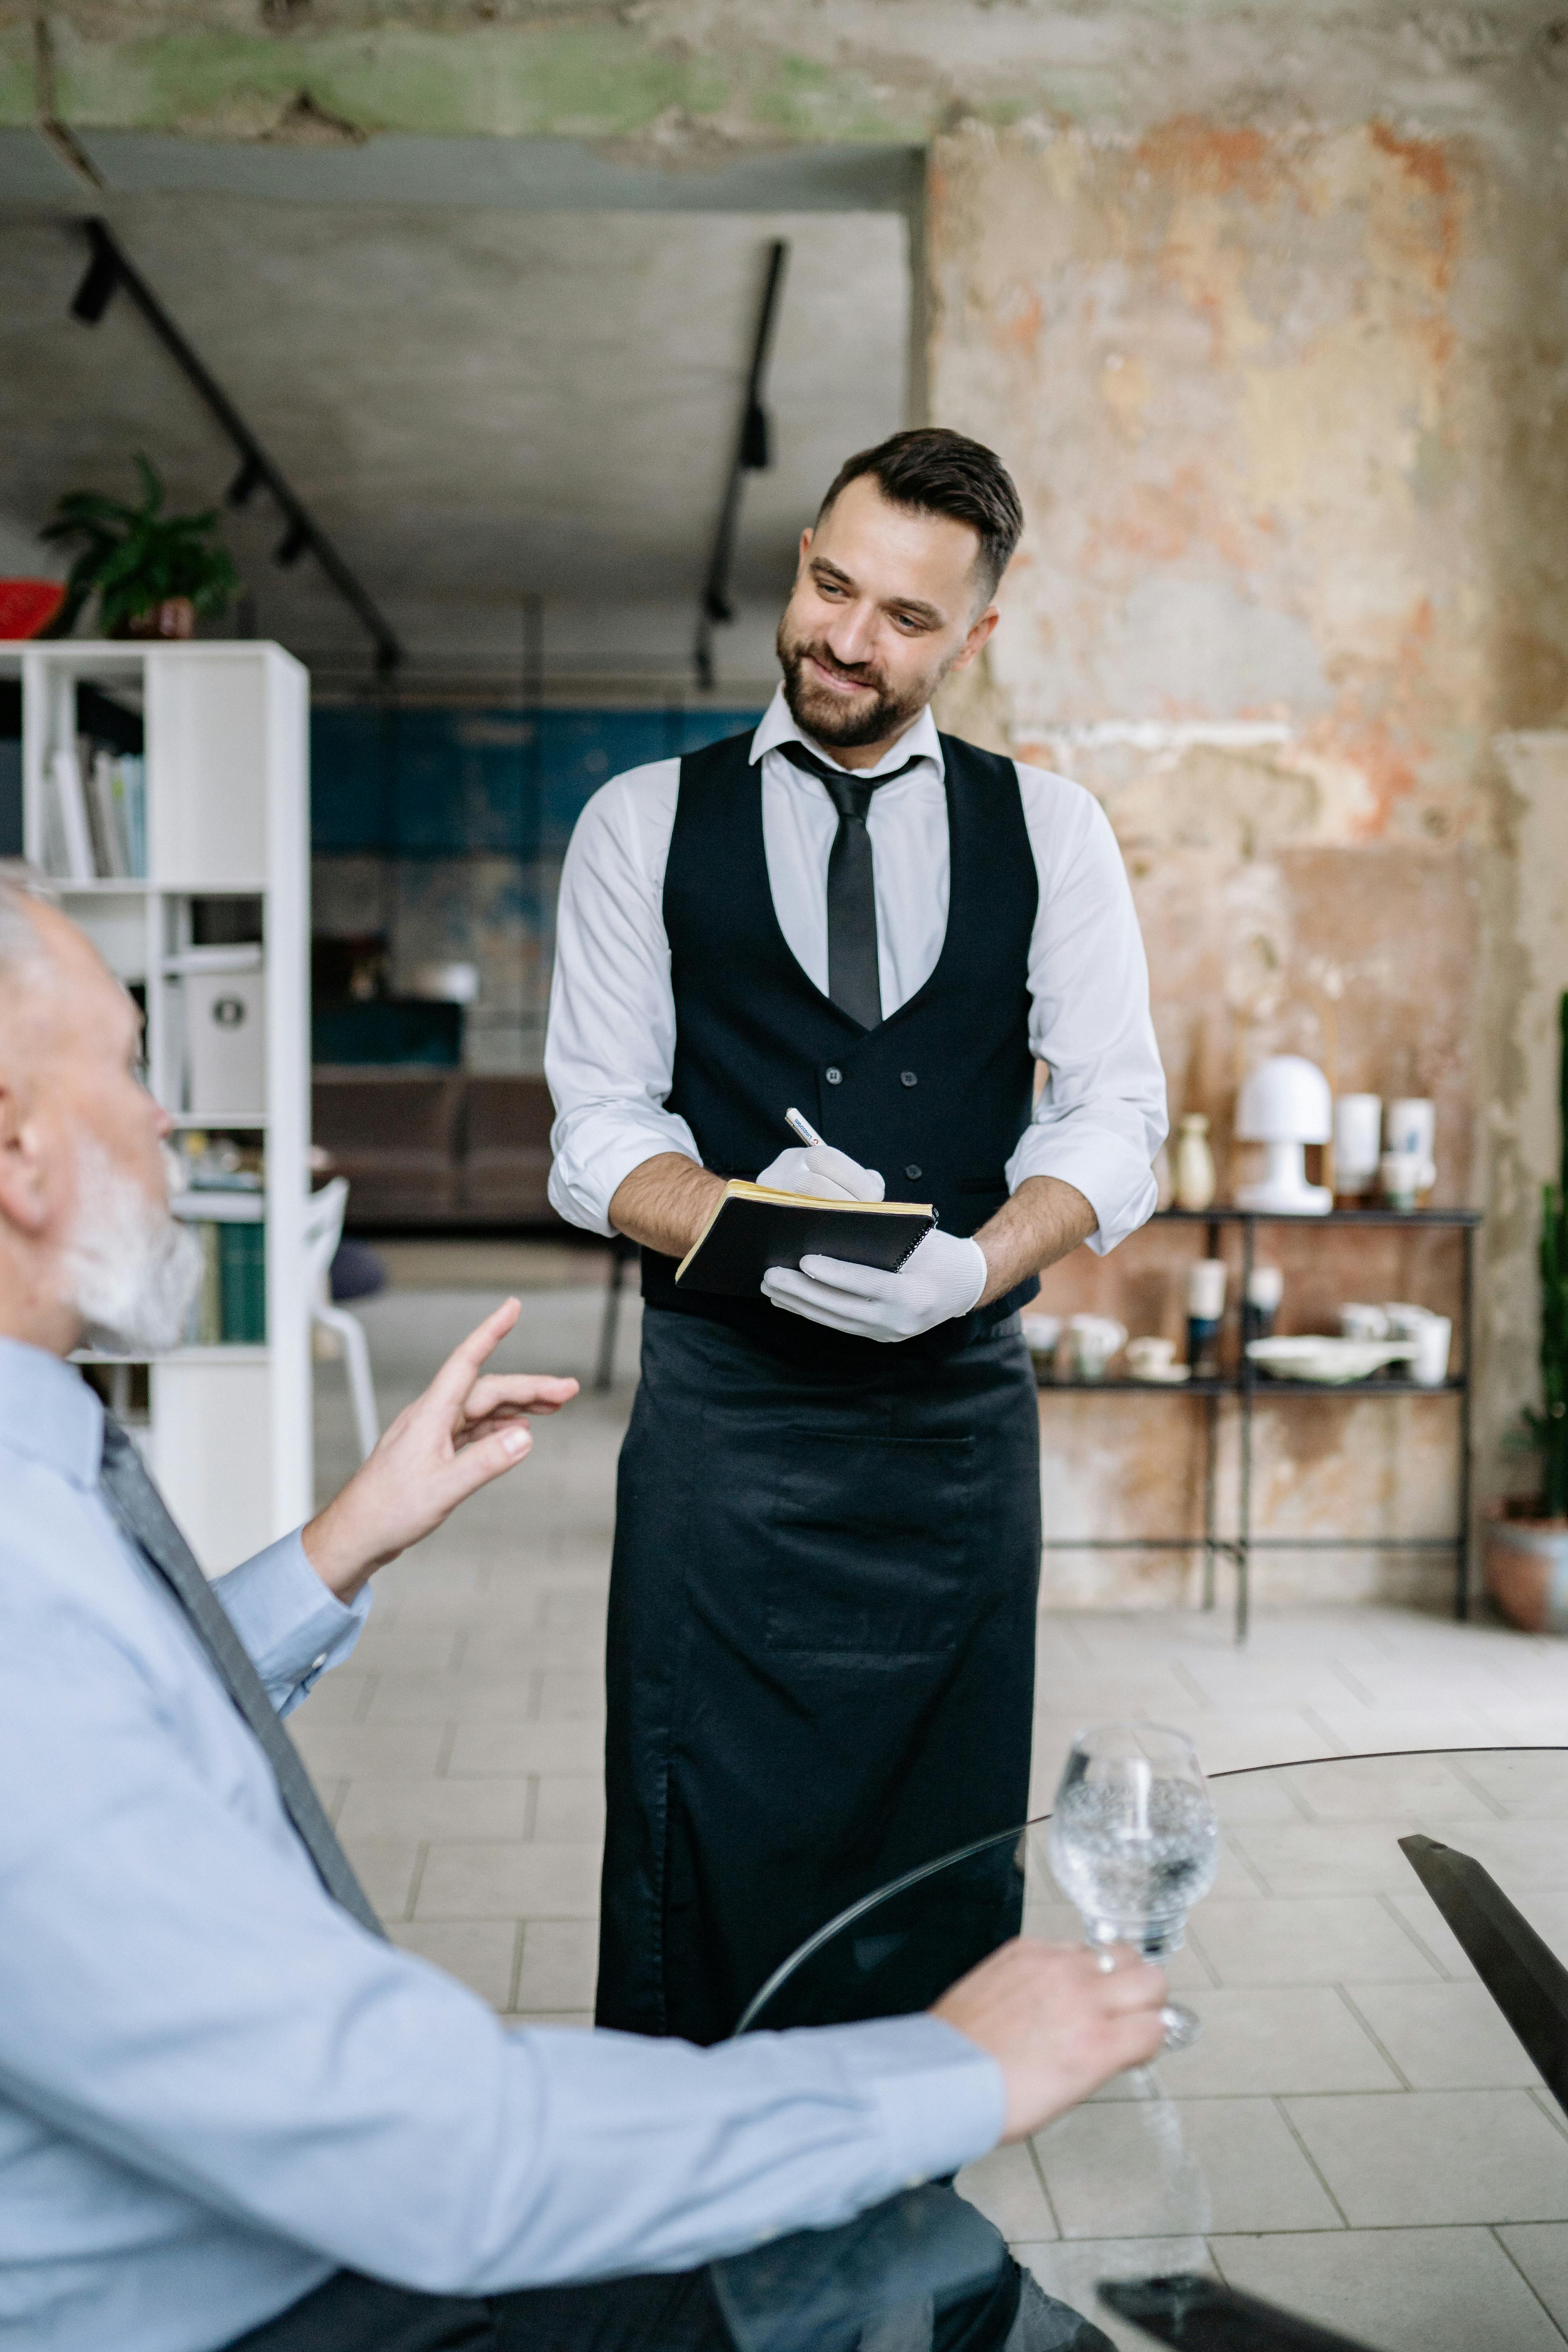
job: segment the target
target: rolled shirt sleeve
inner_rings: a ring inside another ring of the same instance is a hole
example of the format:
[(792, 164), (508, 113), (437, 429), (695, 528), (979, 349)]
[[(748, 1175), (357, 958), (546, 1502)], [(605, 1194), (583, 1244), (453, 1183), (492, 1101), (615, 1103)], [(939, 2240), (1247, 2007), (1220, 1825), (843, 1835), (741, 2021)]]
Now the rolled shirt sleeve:
[(1046, 1083), (1005, 1172), (1011, 1192), (1035, 1175), (1070, 1182), (1089, 1202), (1099, 1222), (1088, 1245), (1103, 1255), (1143, 1223), (1157, 1203), (1152, 1164), (1167, 1131), (1165, 1084), (1150, 1013), (1147, 962), (1122, 856), (1107, 817), (1090, 794), (1065, 779), (1020, 764), (1017, 772), (1041, 888), (1028, 972), (1031, 1047), (1047, 1069)]
[(614, 1233), (608, 1205), (624, 1179), (649, 1158), (673, 1151), (701, 1163), (689, 1125), (663, 1108), (673, 1080), (676, 1024), (668, 946), (662, 916), (663, 879), (679, 779), (679, 761), (665, 760), (616, 776), (592, 796), (574, 829), (563, 869), (544, 1069), (555, 1108), (549, 1199), (560, 1215), (578, 1226), (607, 1236)]
[[(592, 797), (575, 828), (563, 866), (545, 1068), (555, 1106), (550, 1201), (566, 1220), (606, 1236), (614, 1233), (608, 1205), (625, 1177), (651, 1157), (674, 1150), (701, 1164), (689, 1125), (665, 1108), (673, 1080), (677, 1022), (661, 899), (679, 782), (679, 761), (667, 760), (615, 777)], [(1090, 794), (1067, 779), (1018, 763), (1019, 788), (1040, 887), (1028, 968), (1031, 1047), (1050, 1076), (1006, 1171), (1010, 1190), (1037, 1174), (1070, 1181), (1091, 1203), (1099, 1223), (1089, 1246), (1103, 1254), (1142, 1223), (1156, 1203), (1152, 1162), (1166, 1131), (1164, 1082), (1150, 1017), (1147, 966), (1125, 869), (1110, 824)], [(805, 870), (775, 874), (770, 839), (770, 878), (775, 902), (793, 909)], [(930, 848), (912, 873), (946, 904), (946, 873), (929, 872)], [(930, 931), (931, 960), (940, 949), (942, 928), (900, 904), (914, 932)], [(915, 986), (930, 969), (917, 954), (909, 976)]]

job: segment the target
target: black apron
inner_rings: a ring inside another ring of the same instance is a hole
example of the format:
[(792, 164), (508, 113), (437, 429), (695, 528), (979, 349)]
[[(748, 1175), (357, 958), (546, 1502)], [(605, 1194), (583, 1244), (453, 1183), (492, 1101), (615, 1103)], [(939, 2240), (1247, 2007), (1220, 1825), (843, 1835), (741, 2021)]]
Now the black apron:
[(872, 1349), (873, 1361), (823, 1369), (787, 1360), (720, 1322), (651, 1307), (645, 1313), (641, 1381), (620, 1464), (608, 1643), (607, 1817), (596, 2019), (601, 2025), (711, 2042), (731, 2032), (745, 2004), (797, 1944), (845, 1906), (911, 1866), (1018, 1822), (1026, 1814), (1040, 1533), (1036, 1383), (1015, 1317), (954, 1349), (914, 1342)]

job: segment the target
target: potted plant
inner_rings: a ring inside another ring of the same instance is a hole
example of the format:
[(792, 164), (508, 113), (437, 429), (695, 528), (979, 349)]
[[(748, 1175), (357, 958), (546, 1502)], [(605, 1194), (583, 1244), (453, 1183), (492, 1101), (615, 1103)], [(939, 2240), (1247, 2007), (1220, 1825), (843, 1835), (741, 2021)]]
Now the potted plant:
[(1501, 1612), (1514, 1623), (1533, 1632), (1568, 1633), (1568, 993), (1560, 1003), (1560, 1169), (1558, 1181), (1543, 1188), (1540, 1245), (1542, 1407), (1524, 1412), (1523, 1440), (1541, 1460), (1541, 1486), (1537, 1498), (1495, 1505), (1489, 1516), (1484, 1553), (1485, 1586)]
[(239, 584), (235, 564), (216, 536), (217, 509), (181, 516), (163, 512), (164, 487), (146, 457), (139, 454), (134, 460), (143, 486), (141, 502), (132, 506), (94, 492), (73, 492), (61, 498), (56, 517), (38, 535), (47, 541), (85, 542), (68, 577), (65, 599), (49, 634), (68, 635), (90, 596), (97, 592), (101, 633), (116, 638), (190, 638), (197, 614), (215, 614), (226, 609)]

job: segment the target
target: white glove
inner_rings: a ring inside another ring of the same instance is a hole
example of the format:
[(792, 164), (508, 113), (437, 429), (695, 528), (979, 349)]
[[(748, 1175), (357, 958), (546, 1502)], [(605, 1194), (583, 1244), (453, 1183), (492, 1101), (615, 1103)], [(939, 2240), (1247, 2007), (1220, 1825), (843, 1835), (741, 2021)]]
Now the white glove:
[(783, 1152), (754, 1181), (763, 1187), (810, 1197), (879, 1202), (885, 1197), (885, 1183), (880, 1172), (865, 1169), (844, 1153), (826, 1145), (808, 1148), (795, 1147)]
[(900, 1269), (891, 1272), (820, 1255), (805, 1256), (798, 1270), (772, 1268), (763, 1276), (762, 1290), (776, 1307), (846, 1334), (888, 1343), (910, 1339), (947, 1320), (968, 1314), (979, 1302), (990, 1273), (987, 1261), (978, 1243), (933, 1230), (928, 1233)]

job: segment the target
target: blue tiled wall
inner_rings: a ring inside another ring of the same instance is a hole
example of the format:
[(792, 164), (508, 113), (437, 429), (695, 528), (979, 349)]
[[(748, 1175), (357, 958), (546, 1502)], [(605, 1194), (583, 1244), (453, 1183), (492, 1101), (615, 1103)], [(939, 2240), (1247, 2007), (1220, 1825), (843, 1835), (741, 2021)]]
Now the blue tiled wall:
[(575, 820), (593, 792), (611, 775), (755, 726), (754, 711), (416, 709), (383, 713), (371, 707), (327, 708), (313, 712), (311, 726), (315, 928), (331, 936), (382, 933), (391, 948), (394, 981), (427, 961), (472, 960), (479, 971), (480, 995), (465, 1018), (464, 1057), (470, 1068), (529, 1072), (541, 1067), (553, 957), (555, 908), (561, 862)]
[(485, 851), (532, 861), (559, 859), (584, 803), (608, 776), (653, 760), (676, 756), (757, 723), (755, 710), (461, 709), (429, 708), (382, 712), (368, 707), (327, 707), (311, 714), (312, 842), (317, 854), (381, 853), (419, 858)]

